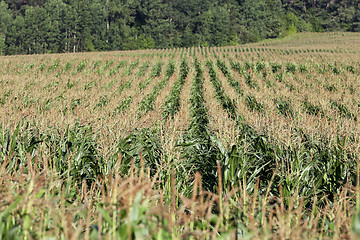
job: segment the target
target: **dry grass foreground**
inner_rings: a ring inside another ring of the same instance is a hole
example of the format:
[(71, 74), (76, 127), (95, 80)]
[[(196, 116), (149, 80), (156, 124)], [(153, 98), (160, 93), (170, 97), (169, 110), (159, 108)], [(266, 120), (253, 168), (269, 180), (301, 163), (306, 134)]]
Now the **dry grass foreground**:
[(186, 48), (180, 49), (0, 57), (0, 239), (73, 239), (78, 238), (95, 239), (357, 239), (360, 235), (359, 165), (360, 54), (360, 33), (329, 33), (313, 34), (305, 33), (283, 39), (232, 47), (210, 48)]

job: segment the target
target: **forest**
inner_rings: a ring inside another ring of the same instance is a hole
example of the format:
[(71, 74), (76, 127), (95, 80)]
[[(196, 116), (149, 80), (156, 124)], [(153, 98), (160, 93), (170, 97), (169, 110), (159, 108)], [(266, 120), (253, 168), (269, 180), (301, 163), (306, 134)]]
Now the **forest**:
[(354, 0), (221, 0), (217, 1), (199, 0), (87, 0), (1, 0), (0, 5), (0, 55), (56, 53), (125, 50), (156, 48), (170, 48), (200, 46), (226, 46), (258, 41), (271, 38), (280, 38), (299, 32), (347, 31), (354, 32), (360, 32), (360, 0)]

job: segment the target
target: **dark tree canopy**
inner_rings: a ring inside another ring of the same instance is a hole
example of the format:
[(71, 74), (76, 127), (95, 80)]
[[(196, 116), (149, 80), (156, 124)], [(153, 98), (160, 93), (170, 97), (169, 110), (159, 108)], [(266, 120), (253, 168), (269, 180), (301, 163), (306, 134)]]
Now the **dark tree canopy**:
[(257, 41), (262, 39), (282, 37), (298, 32), (309, 31), (360, 31), (360, 0), (221, 0), (217, 1), (203, 0), (107, 0), (4, 0), (0, 2), (0, 54), (25, 54), (115, 50), (201, 46), (222, 46)]

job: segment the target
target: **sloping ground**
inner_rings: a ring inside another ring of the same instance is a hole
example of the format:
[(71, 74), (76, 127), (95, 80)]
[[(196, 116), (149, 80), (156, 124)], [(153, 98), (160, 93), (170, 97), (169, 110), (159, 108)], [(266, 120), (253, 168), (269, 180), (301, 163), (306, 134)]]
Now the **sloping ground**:
[(277, 47), (287, 49), (313, 49), (333, 51), (344, 51), (356, 53), (360, 52), (360, 41), (359, 39), (360, 33), (333, 32), (328, 33), (299, 33), (280, 39), (270, 40), (266, 40), (262, 42), (255, 44), (249, 44), (249, 46), (256, 46)]

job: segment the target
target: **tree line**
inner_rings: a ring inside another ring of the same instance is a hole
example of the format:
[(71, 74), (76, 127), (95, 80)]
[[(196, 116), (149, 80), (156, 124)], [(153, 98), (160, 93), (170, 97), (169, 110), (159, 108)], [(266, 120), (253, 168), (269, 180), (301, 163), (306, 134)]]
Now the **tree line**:
[(258, 41), (262, 39), (283, 37), (297, 32), (312, 31), (360, 31), (360, 0), (220, 0), (216, 1), (206, 0), (4, 0), (0, 4), (0, 55), (76, 52), (89, 51), (124, 50), (200, 46), (221, 46)]

